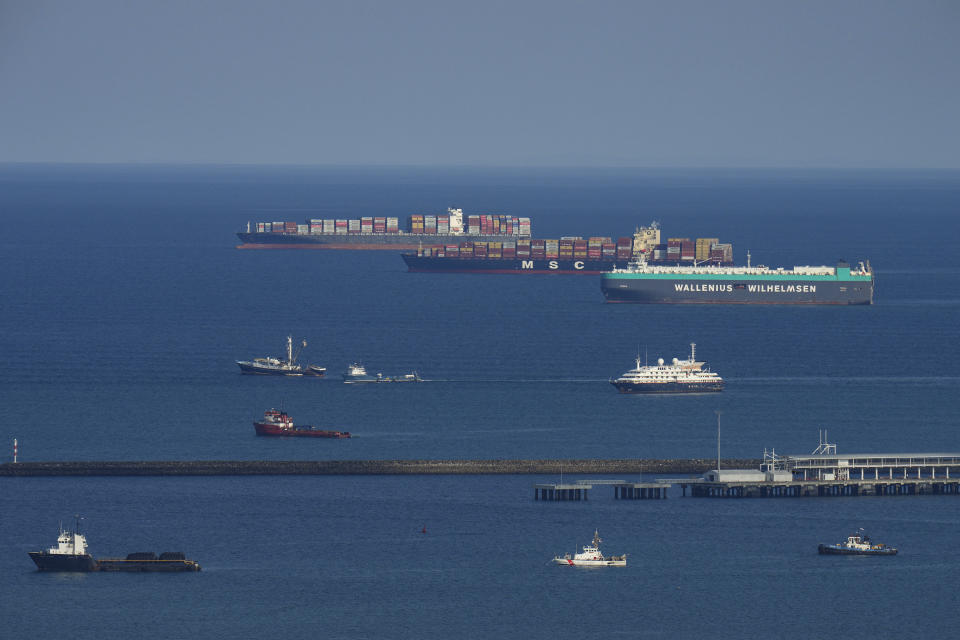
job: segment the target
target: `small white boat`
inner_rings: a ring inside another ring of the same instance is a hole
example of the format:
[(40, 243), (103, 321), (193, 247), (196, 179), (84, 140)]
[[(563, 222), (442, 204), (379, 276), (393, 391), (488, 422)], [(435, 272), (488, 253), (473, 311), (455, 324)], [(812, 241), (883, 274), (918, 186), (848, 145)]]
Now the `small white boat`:
[(352, 363), (343, 375), (344, 383), (352, 384), (355, 383), (385, 383), (408, 382), (422, 382), (422, 379), (416, 371), (409, 374), (405, 374), (394, 376), (384, 376), (381, 372), (374, 375), (368, 373), (363, 365), (358, 363)]
[(583, 546), (583, 551), (572, 555), (568, 553), (563, 556), (556, 556), (553, 560), (554, 563), (563, 565), (574, 566), (626, 566), (626, 554), (618, 556), (611, 556), (607, 557), (602, 554), (599, 548), (600, 539), (597, 530), (596, 530), (591, 544)]

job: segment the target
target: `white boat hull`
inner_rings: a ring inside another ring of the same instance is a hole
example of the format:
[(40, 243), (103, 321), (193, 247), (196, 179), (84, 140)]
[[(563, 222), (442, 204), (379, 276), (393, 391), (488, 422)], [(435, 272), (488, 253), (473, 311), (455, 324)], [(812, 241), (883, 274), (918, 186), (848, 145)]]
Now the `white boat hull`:
[(605, 566), (626, 566), (626, 558), (622, 559), (582, 560), (570, 558), (556, 557), (554, 559), (554, 563), (563, 565), (574, 566), (598, 567)]

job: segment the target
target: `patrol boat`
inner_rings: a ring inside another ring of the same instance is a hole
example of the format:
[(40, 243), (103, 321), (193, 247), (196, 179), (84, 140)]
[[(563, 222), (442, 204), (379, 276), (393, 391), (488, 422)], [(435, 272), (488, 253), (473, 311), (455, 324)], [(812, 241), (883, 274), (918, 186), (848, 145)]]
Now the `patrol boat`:
[(646, 393), (699, 393), (724, 391), (724, 382), (718, 374), (702, 367), (706, 364), (695, 360), (695, 343), (691, 343), (690, 359), (682, 361), (674, 357), (671, 364), (665, 364), (664, 358), (659, 358), (655, 366), (641, 366), (641, 360), (637, 356), (635, 368), (610, 381), (621, 393), (639, 394)]
[(87, 551), (86, 537), (79, 533), (79, 516), (73, 532), (65, 531), (61, 525), (56, 547), (51, 547), (45, 551), (28, 552), (30, 557), (40, 571), (76, 572), (89, 572), (97, 570), (97, 562)]
[(873, 543), (867, 535), (863, 533), (862, 527), (858, 533), (849, 536), (845, 542), (831, 545), (820, 544), (818, 547), (819, 554), (824, 555), (897, 555), (897, 549), (886, 545), (882, 543)]
[(603, 541), (599, 537), (598, 530), (596, 530), (591, 544), (583, 545), (583, 551), (572, 555), (568, 553), (563, 556), (556, 556), (552, 561), (557, 564), (572, 566), (588, 566), (592, 567), (601, 566), (626, 566), (626, 554), (616, 556), (604, 557), (599, 548), (599, 543)]

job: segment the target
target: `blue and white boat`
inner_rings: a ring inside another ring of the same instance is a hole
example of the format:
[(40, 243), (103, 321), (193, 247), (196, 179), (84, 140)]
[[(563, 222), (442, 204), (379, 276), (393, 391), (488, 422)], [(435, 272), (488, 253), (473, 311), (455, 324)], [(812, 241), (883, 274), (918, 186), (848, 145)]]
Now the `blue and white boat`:
[(870, 540), (869, 536), (863, 533), (862, 527), (859, 532), (849, 536), (845, 542), (830, 545), (820, 544), (818, 548), (819, 554), (826, 555), (897, 555), (897, 549), (886, 545), (882, 543), (875, 543)]

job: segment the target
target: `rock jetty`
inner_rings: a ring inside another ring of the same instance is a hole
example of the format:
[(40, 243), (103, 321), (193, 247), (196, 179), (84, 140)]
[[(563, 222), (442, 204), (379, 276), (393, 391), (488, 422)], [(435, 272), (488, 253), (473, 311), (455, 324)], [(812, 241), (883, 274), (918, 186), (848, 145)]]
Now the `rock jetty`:
[[(251, 475), (459, 475), (512, 474), (544, 475), (562, 473), (569, 474), (698, 474), (716, 467), (716, 459), (666, 459), (650, 460), (632, 459), (604, 460), (598, 459), (532, 460), (341, 460), (319, 461), (66, 461), (0, 463), (0, 476), (14, 477), (65, 476), (228, 476)], [(758, 468), (761, 460), (721, 460), (722, 468)]]

